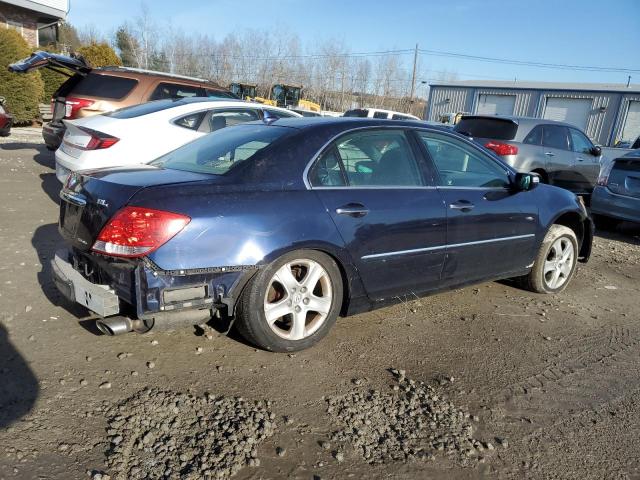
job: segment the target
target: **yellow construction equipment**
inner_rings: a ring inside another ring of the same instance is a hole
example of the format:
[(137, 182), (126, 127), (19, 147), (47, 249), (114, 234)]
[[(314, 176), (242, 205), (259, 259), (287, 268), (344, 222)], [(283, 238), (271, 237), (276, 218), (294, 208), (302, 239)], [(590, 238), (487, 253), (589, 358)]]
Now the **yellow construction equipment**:
[(304, 88), (300, 85), (280, 84), (276, 84), (272, 86), (270, 99), (271, 98), (275, 101), (277, 106), (285, 108), (300, 109), (315, 112), (320, 112), (321, 110), (320, 104), (304, 99)]
[(276, 106), (276, 102), (274, 100), (270, 100), (263, 97), (259, 97), (256, 95), (257, 91), (257, 85), (253, 84), (243, 83), (231, 83), (229, 86), (229, 90), (241, 99), (243, 100), (256, 102), (269, 105)]

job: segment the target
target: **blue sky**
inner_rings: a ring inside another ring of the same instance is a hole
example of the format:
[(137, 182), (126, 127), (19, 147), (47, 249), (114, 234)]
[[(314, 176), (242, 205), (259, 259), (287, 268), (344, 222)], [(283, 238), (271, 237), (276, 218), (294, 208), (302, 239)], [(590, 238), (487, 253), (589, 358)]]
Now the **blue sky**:
[[(145, 2), (155, 22), (160, 26), (170, 24), (187, 32), (206, 33), (218, 39), (231, 32), (247, 29), (281, 30), (298, 33), (307, 51), (312, 52), (314, 44), (326, 37), (339, 38), (354, 52), (413, 48), (417, 42), (420, 48), (492, 57), (560, 64), (587, 65), (640, 69), (640, 0), (538, 0), (534, 2), (521, 0), (396, 0), (390, 1), (354, 0), (154, 0)], [(571, 71), (499, 64), (429, 55), (420, 57), (421, 76), (427, 80), (441, 71), (457, 72), (459, 79), (488, 79), (626, 83), (627, 73)], [(106, 33), (113, 31), (118, 25), (140, 14), (140, 3), (133, 0), (71, 0), (69, 21), (79, 27), (90, 25)], [(640, 71), (632, 74), (632, 83), (640, 84)]]

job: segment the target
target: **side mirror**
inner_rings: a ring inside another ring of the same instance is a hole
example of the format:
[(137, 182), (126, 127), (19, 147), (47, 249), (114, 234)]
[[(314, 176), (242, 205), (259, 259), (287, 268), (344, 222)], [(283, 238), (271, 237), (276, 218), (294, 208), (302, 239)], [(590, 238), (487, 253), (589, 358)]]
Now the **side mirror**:
[(597, 156), (598, 157), (602, 155), (602, 148), (599, 146), (595, 146), (591, 148), (590, 152), (593, 156)]
[(540, 182), (540, 176), (534, 173), (516, 173), (514, 180), (514, 186), (516, 191), (528, 191), (533, 189), (537, 187)]

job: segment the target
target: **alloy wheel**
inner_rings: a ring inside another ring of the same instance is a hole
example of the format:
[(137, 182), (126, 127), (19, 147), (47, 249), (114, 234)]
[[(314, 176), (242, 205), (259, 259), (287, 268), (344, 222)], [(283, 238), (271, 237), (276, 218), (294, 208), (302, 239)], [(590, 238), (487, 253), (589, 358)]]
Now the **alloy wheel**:
[(333, 298), (332, 284), (328, 273), (318, 262), (308, 259), (299, 259), (288, 262), (277, 270), (268, 284), (263, 307), (266, 320), (272, 331), (282, 338), (289, 340), (301, 340), (314, 334), (324, 323), (331, 309)]
[(571, 274), (573, 268), (575, 251), (573, 244), (569, 238), (561, 237), (554, 241), (549, 250), (544, 265), (543, 274), (545, 283), (549, 289), (555, 290), (563, 286), (568, 280)]

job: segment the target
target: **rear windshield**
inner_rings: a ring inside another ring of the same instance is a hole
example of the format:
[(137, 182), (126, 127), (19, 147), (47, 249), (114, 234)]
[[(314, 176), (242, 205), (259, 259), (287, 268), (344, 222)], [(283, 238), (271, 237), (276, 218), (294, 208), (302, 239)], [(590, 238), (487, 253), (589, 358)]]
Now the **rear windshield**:
[(458, 124), (455, 124), (454, 131), (467, 134), (473, 137), (486, 138), (498, 140), (513, 140), (517, 134), (518, 125), (511, 120), (498, 118), (463, 117)]
[(368, 113), (368, 110), (364, 109), (352, 109), (354, 110), (349, 110), (345, 112), (343, 116), (346, 117), (367, 117)]
[(285, 127), (258, 125), (253, 125), (240, 125), (226, 128), (200, 138), (181, 147), (155, 160), (151, 164), (160, 167), (171, 169), (217, 175), (223, 175), (239, 164), (253, 158), (257, 153), (288, 133), (296, 131)]
[(164, 99), (131, 106), (123, 108), (103, 114), (103, 115), (118, 119), (129, 119), (157, 112), (171, 108), (189, 104), (182, 99)]
[(138, 81), (134, 79), (108, 75), (104, 74), (99, 74), (89, 73), (86, 77), (82, 77), (72, 90), (71, 95), (99, 97), (110, 99), (121, 99), (128, 95), (133, 89), (137, 85)]

